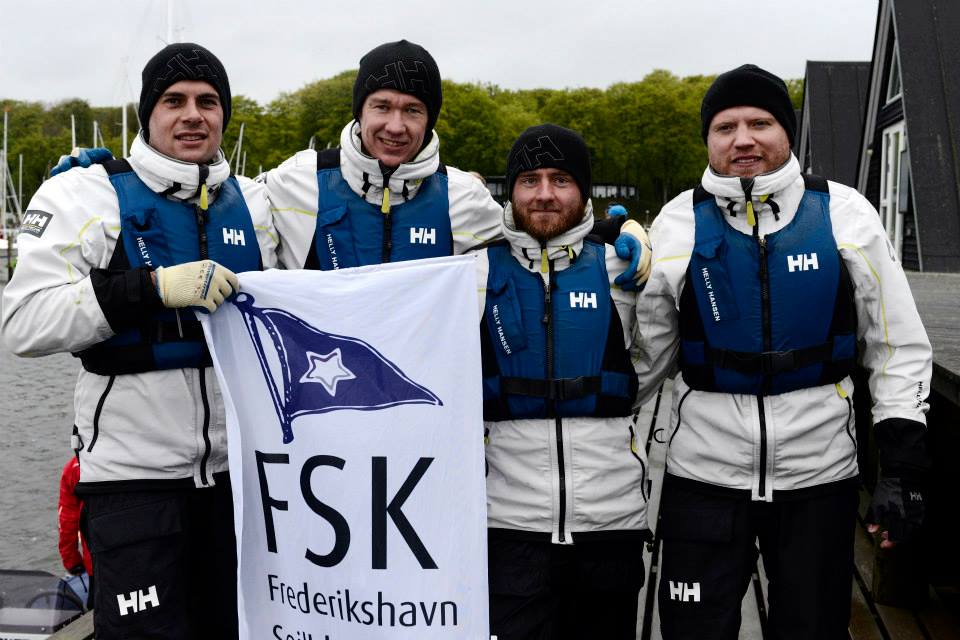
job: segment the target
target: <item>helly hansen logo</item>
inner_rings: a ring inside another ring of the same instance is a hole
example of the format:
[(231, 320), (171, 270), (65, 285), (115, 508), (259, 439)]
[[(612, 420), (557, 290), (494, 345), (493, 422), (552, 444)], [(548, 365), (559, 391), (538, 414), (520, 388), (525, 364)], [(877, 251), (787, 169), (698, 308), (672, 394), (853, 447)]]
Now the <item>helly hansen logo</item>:
[(528, 171), (536, 169), (546, 162), (562, 162), (565, 158), (563, 154), (549, 136), (545, 135), (538, 137), (535, 144), (526, 144), (514, 154), (510, 164), (519, 165), (517, 172), (524, 171)]
[(241, 246), (245, 246), (245, 241), (244, 232), (242, 229), (238, 230), (239, 229), (223, 228), (223, 240), (224, 244), (236, 245)]
[(700, 602), (701, 598), (699, 582), (689, 583), (669, 581), (670, 599), (685, 602)]
[(217, 80), (218, 76), (213, 71), (199, 50), (194, 50), (179, 52), (169, 60), (162, 74), (157, 76), (152, 88), (153, 93), (161, 94), (164, 89), (180, 80), (199, 80), (204, 79)]
[(20, 232), (39, 237), (43, 234), (49, 223), (52, 218), (52, 214), (38, 210), (28, 210), (24, 215), (21, 223)]
[(818, 260), (816, 252), (809, 254), (801, 254), (794, 256), (787, 256), (788, 270), (791, 273), (797, 270), (806, 271), (811, 269), (814, 270), (818, 270)]
[(436, 245), (436, 228), (431, 228), (415, 227), (410, 229), (410, 244), (425, 244)]
[(159, 607), (159, 601), (157, 593), (156, 585), (151, 585), (146, 592), (142, 590), (130, 592), (127, 596), (120, 594), (117, 595), (118, 604), (121, 616), (125, 616), (131, 613), (135, 613), (143, 611), (148, 607)]
[(909, 496), (910, 500), (914, 502), (922, 502), (923, 500), (922, 493), (914, 491), (910, 491)]
[(407, 92), (416, 91), (427, 94), (431, 93), (430, 80), (426, 65), (423, 61), (415, 60), (399, 60), (384, 66), (382, 74), (369, 74), (364, 83), (367, 90), (372, 91), (385, 88), (394, 89)]
[(594, 292), (569, 292), (570, 308), (579, 308), (583, 309), (590, 308), (597, 309), (597, 294)]

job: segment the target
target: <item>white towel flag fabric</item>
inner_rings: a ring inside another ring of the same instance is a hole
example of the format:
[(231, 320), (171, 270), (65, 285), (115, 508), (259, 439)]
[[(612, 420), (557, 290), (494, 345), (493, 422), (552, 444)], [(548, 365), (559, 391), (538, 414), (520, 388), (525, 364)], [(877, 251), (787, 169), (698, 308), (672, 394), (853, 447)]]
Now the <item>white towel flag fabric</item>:
[(238, 583), (241, 638), (299, 640), (488, 638), (486, 543), (481, 375), (475, 271), (472, 257), (452, 257), (331, 272), (275, 271), (242, 274), (239, 297), (203, 320), (226, 406), (239, 558)]

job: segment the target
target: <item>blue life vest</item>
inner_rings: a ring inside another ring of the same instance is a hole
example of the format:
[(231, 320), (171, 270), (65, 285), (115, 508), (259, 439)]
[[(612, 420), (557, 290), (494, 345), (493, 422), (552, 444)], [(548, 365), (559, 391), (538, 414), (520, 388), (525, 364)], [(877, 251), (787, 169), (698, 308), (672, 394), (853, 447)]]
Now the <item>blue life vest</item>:
[(527, 270), (511, 254), (508, 242), (495, 243), (487, 248), (489, 268), (484, 316), (481, 323), (484, 405), (484, 420), (500, 420), (565, 416), (630, 416), (639, 382), (624, 342), (621, 322), (611, 298), (603, 245), (586, 240), (580, 254), (566, 270), (553, 272), (551, 263), (549, 301), (541, 275)]
[[(202, 223), (198, 207), (170, 200), (147, 187), (124, 159), (105, 164), (118, 197), (121, 231), (109, 266), (115, 269), (155, 268), (176, 265), (209, 258), (237, 273), (262, 269), (259, 247), (250, 214), (236, 179), (232, 176), (222, 184)], [(84, 368), (101, 376), (190, 367), (209, 366), (210, 358), (199, 323), (191, 310), (163, 309), (143, 326), (124, 331), (80, 353)]]
[(453, 255), (453, 244), (450, 220), (446, 169), (442, 164), (437, 172), (422, 181), (415, 197), (399, 205), (392, 206), (386, 214), (354, 192), (343, 177), (339, 162), (339, 148), (319, 152), (317, 177), (319, 192), (316, 227), (313, 242), (304, 269), (330, 270), (382, 263)]
[(761, 238), (740, 233), (725, 222), (724, 215), (712, 195), (699, 186), (694, 195), (695, 242), (679, 307), (680, 323), (680, 365), (684, 380), (691, 388), (706, 391), (763, 395), (773, 395), (839, 381), (852, 370), (856, 353), (856, 317), (852, 286), (832, 232), (829, 209), (829, 192), (825, 179), (805, 175), (806, 189), (794, 218), (785, 228)]

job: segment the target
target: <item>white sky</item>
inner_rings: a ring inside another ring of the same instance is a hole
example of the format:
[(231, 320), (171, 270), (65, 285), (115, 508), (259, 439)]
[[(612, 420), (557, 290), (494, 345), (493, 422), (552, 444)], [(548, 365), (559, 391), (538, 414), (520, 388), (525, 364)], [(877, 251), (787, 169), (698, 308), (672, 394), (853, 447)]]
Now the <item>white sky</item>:
[[(802, 78), (806, 60), (870, 60), (879, 0), (472, 0), (356, 0), (349, 2), (326, 0), (175, 0), (172, 4), (174, 40), (197, 42), (212, 50), (225, 64), (234, 94), (244, 94), (264, 104), (281, 94), (355, 66), (363, 53), (383, 42), (405, 38), (426, 46), (438, 62), (443, 77), (462, 82), (491, 82), (507, 88), (606, 86), (619, 81), (638, 81), (655, 68), (665, 68), (679, 75), (714, 74), (750, 61), (786, 78)], [(0, 0), (0, 97), (51, 102), (78, 96), (99, 107), (138, 99), (141, 71), (146, 60), (167, 42), (167, 0)]]

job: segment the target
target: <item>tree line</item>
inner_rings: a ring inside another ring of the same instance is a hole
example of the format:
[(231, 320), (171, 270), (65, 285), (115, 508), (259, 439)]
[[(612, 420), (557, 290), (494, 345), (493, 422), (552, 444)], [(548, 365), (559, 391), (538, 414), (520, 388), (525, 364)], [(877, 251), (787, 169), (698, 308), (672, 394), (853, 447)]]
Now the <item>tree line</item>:
[[(679, 77), (666, 70), (655, 70), (638, 82), (616, 83), (605, 89), (593, 88), (506, 90), (496, 85), (443, 81), (443, 107), (435, 129), (441, 139), (441, 159), (447, 164), (489, 176), (503, 175), (509, 150), (517, 135), (526, 127), (548, 121), (580, 131), (592, 154), (594, 182), (634, 186), (637, 194), (625, 202), (634, 213), (656, 212), (665, 201), (698, 182), (706, 163), (706, 149), (700, 137), (699, 102), (714, 77), (699, 75)], [(242, 122), (246, 176), (271, 168), (312, 142), (317, 149), (338, 145), (341, 128), (351, 117), (352, 84), (357, 71), (345, 71), (331, 78), (315, 81), (263, 105), (242, 95), (234, 96), (232, 117), (222, 145), (228, 155), (235, 146)], [(122, 107), (93, 107), (78, 98), (51, 104), (0, 99), (0, 109), (9, 110), (9, 164), (16, 183), (19, 153), (23, 155), (24, 206), (61, 154), (69, 153), (71, 141), (70, 116), (74, 115), (79, 146), (92, 146), (95, 120), (105, 144), (117, 153), (121, 147)], [(789, 80), (787, 85), (796, 108), (802, 99), (802, 80)], [(128, 104), (129, 141), (137, 131), (136, 107)]]

